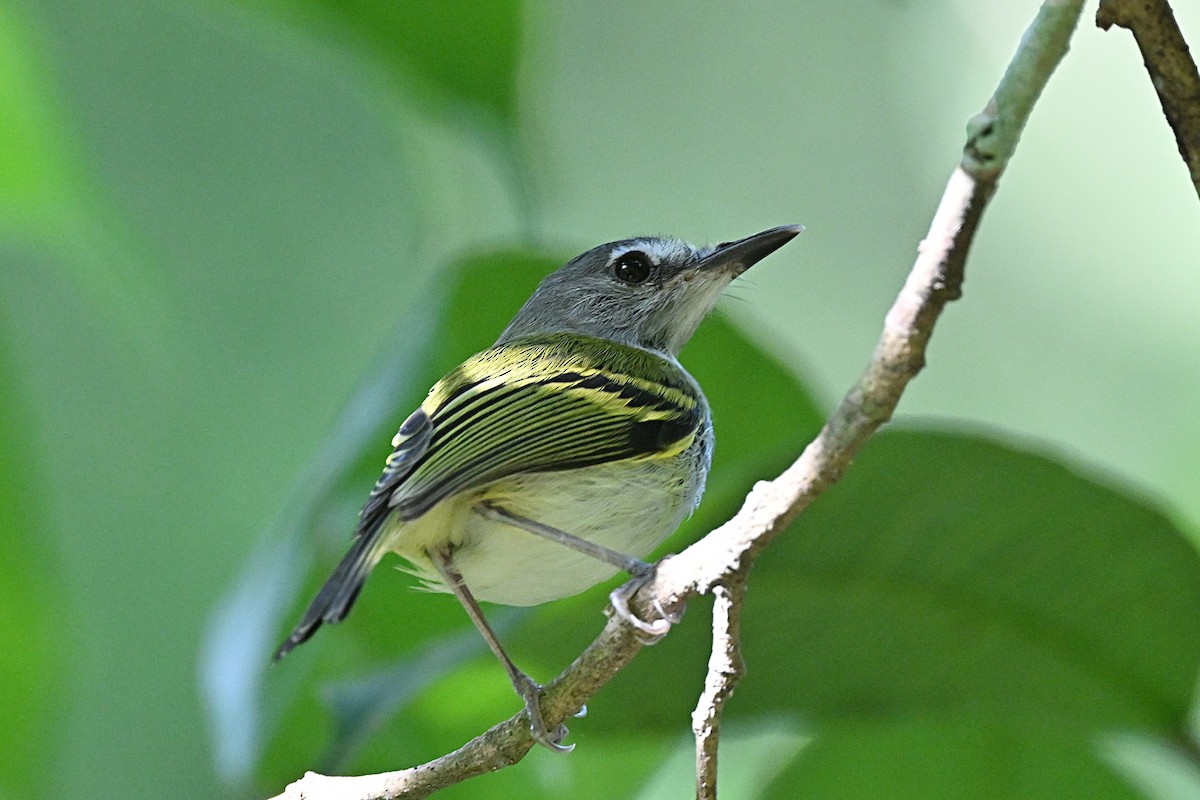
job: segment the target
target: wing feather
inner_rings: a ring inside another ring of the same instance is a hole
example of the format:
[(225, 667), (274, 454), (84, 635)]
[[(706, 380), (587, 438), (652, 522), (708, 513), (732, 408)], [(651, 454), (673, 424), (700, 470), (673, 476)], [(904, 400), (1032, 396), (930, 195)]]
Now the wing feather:
[(655, 354), (608, 342), (567, 334), (547, 334), (514, 340), (474, 356), (436, 385), (416, 416), (423, 412), (428, 422), (412, 422), (420, 442), (402, 436), (364, 510), (361, 528), (373, 517), (394, 509), (404, 518), (417, 518), (448, 496), (518, 473), (573, 469), (617, 460), (668, 457), (690, 445), (708, 412), (698, 388), (682, 367)]
[(375, 535), (390, 509), (389, 503), (393, 493), (425, 454), (429, 446), (433, 430), (432, 420), (423, 408), (418, 408), (400, 427), (392, 441), (393, 451), (387, 458), (383, 472), (376, 482), (359, 516), (359, 524), (355, 533), (357, 537)]

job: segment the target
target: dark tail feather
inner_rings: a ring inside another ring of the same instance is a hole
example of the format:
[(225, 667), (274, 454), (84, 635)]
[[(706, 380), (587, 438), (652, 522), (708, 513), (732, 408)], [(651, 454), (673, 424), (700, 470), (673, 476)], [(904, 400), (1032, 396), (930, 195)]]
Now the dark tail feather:
[(362, 532), (306, 610), (301, 620), (274, 654), (274, 660), (278, 661), (298, 645), (308, 640), (323, 623), (335, 623), (341, 621), (348, 613), (359, 594), (368, 575), (380, 558), (378, 529)]

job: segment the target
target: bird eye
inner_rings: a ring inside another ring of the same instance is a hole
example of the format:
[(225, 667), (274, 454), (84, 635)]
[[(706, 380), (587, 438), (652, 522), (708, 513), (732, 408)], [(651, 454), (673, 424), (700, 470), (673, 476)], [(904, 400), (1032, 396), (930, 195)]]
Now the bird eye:
[(614, 262), (613, 269), (615, 277), (625, 283), (635, 285), (643, 283), (649, 278), (653, 270), (653, 266), (647, 255), (639, 251), (630, 251), (623, 254)]

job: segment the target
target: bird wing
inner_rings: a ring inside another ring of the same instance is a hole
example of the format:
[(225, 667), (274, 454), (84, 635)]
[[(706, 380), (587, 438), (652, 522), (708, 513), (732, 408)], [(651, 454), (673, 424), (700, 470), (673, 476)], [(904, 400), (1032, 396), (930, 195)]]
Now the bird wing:
[(620, 460), (670, 457), (690, 446), (708, 413), (697, 384), (678, 364), (650, 352), (602, 340), (562, 333), (523, 337), (475, 355), (434, 386), (425, 402), (403, 425), (393, 442), (395, 448), (361, 515), (359, 533), (376, 529), (392, 510), (405, 519), (416, 519), (446, 497), (519, 473), (565, 470)]
[(425, 402), (402, 425), (393, 440), (393, 450), (362, 511), (353, 545), (274, 656), (277, 660), (313, 635), (323, 623), (340, 621), (348, 613), (372, 568), (384, 553), (383, 524), (392, 512), (404, 519), (415, 519), (449, 496), (517, 473), (563, 470), (628, 459), (664, 458), (679, 454), (692, 443), (708, 416), (705, 401), (693, 379), (677, 364), (653, 353), (601, 340), (567, 334), (545, 334), (515, 339), (471, 357), (433, 387)]

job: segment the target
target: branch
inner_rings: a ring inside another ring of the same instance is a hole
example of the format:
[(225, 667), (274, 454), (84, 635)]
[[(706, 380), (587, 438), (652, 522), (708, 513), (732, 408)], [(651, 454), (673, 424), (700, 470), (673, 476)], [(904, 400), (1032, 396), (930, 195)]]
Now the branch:
[(740, 619), (745, 590), (745, 576), (737, 576), (727, 585), (714, 587), (713, 628), (713, 641), (704, 690), (693, 713), (692, 726), (696, 741), (696, 800), (717, 800), (717, 755), (721, 714), (725, 705), (744, 673), (745, 668), (740, 651)]
[[(757, 483), (737, 515), (679, 554), (664, 559), (631, 604), (646, 619), (654, 607), (667, 612), (680, 612), (690, 597), (711, 592), (717, 595), (714, 646), (723, 648), (736, 629), (742, 587), (754, 557), (781, 533), (816, 497), (839, 478), (871, 434), (890, 419), (904, 389), (925, 364), (925, 350), (936, 321), (946, 304), (961, 295), (964, 263), (983, 210), (1011, 156), (1034, 103), (1063, 55), (1082, 9), (1083, 0), (1045, 0), (987, 107), (968, 124), (968, 138), (959, 167), (955, 168), (909, 277), (885, 320), (884, 329), (867, 368), (799, 459), (774, 481)], [(523, 712), (485, 732), (455, 751), (418, 767), (370, 776), (339, 778), (309, 773), (288, 787), (282, 798), (313, 800), (391, 800), (424, 797), (448, 785), (514, 764), (533, 746), (529, 725)], [(634, 657), (642, 646), (632, 628), (611, 616), (597, 639), (542, 693), (544, 719), (550, 727), (560, 724)], [(711, 733), (697, 740), (706, 765), (697, 782), (714, 780), (717, 719), (714, 715)], [(726, 679), (712, 677), (716, 711), (732, 689), (719, 688)], [(713, 656), (720, 671), (723, 659)]]
[(1200, 197), (1200, 75), (1167, 0), (1101, 0), (1096, 17), (1096, 24), (1105, 31), (1116, 25), (1131, 30), (1142, 54), (1145, 66), (1157, 93), (1165, 116), (1175, 135), (1177, 146), (1188, 168), (1193, 183)]
[(775, 480), (756, 484), (738, 515), (662, 566), (656, 586), (659, 601), (667, 606), (672, 598), (706, 592), (777, 537), (815, 498), (839, 478), (870, 435), (890, 419), (904, 389), (925, 364), (925, 351), (936, 321), (947, 302), (960, 298), (965, 260), (981, 215), (1012, 155), (1036, 99), (1064, 54), (1082, 8), (1082, 0), (1046, 0), (985, 109), (967, 124), (968, 137), (959, 166), (953, 172), (911, 272), (885, 320), (884, 329), (867, 368), (799, 459)]

